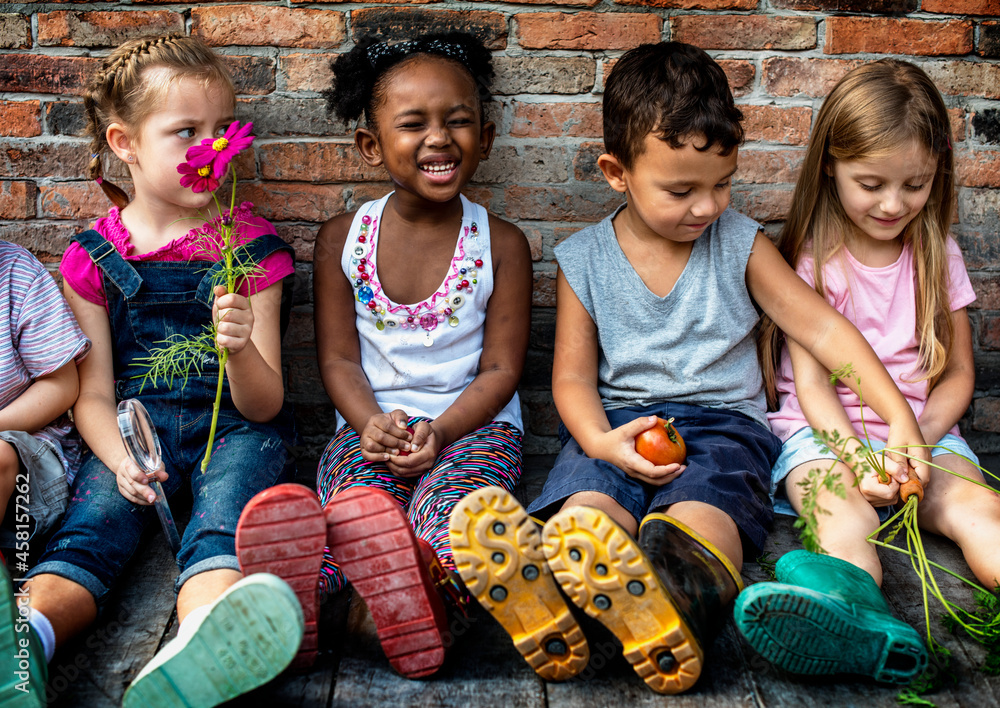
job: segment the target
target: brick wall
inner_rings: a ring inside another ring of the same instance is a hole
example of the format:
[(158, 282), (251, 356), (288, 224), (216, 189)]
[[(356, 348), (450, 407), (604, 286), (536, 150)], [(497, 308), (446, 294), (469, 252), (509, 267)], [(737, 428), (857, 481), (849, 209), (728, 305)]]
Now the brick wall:
[[(1000, 57), (1000, 0), (557, 0), (349, 3), (305, 1), (179, 4), (161, 0), (136, 0), (132, 3), (32, 2), (0, 7), (0, 237), (25, 245), (54, 268), (71, 235), (109, 207), (98, 187), (81, 178), (89, 153), (82, 132), (81, 89), (108, 49), (124, 39), (156, 32), (182, 31), (201, 36), (227, 57), (239, 87), (239, 117), (255, 122), (254, 156), (242, 164), (244, 197), (253, 200), (298, 252), (297, 302), (285, 344), (288, 389), (312, 458), (332, 431), (332, 410), (317, 376), (311, 302), (312, 243), (320, 222), (388, 190), (384, 173), (365, 167), (353, 152), (348, 128), (328, 115), (318, 92), (330, 83), (329, 60), (367, 31), (400, 38), (418, 29), (464, 28), (478, 33), (494, 51), (498, 74), (493, 115), (500, 128), (494, 154), (481, 168), (468, 195), (521, 226), (530, 240), (535, 270), (532, 342), (521, 390), (528, 425), (527, 452), (554, 452), (556, 417), (549, 390), (554, 314), (554, 244), (575, 230), (606, 215), (620, 200), (605, 184), (594, 162), (601, 151), (600, 99), (604, 79), (615, 58), (634, 44), (672, 38), (697, 44), (720, 60), (747, 118), (748, 137), (733, 192), (733, 205), (776, 231), (787, 208), (815, 112), (834, 82), (857, 63), (884, 56), (900, 56), (920, 64), (938, 84), (951, 111), (959, 165), (959, 214), (955, 229), (980, 299), (971, 309), (977, 369), (976, 399), (962, 425), (977, 452), (1000, 455)], [(636, 327), (648, 326), (636, 312)]]

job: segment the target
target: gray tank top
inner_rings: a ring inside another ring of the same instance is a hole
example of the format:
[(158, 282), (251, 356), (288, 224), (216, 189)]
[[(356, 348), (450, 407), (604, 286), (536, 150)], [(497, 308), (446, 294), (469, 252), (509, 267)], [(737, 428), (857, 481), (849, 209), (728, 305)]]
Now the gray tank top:
[(728, 208), (694, 243), (689, 260), (670, 293), (661, 299), (646, 287), (619, 246), (612, 225), (613, 214), (601, 222), (576, 233), (554, 248), (558, 264), (579, 300), (596, 323), (599, 343), (599, 392), (606, 409), (646, 405), (667, 401), (739, 411), (767, 427), (765, 399), (753, 333), (759, 315), (745, 283), (745, 271), (759, 223)]

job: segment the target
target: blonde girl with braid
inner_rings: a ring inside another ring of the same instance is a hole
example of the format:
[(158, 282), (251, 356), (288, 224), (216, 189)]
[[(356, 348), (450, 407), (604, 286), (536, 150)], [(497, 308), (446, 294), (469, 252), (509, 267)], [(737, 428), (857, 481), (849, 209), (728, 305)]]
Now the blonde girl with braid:
[[(94, 346), (79, 368), (80, 392), (73, 415), (89, 450), (74, 481), (66, 515), (23, 585), (30, 599), (26, 624), (5, 613), (0, 629), (24, 640), (30, 651), (29, 703), (18, 688), (0, 696), (0, 704), (45, 705), (46, 666), (55, 648), (86, 628), (96, 617), (150, 524), (156, 525), (155, 496), (145, 476), (130, 459), (117, 430), (116, 406), (123, 399), (138, 398), (149, 412), (161, 440), (163, 465), (156, 474), (168, 498), (187, 486), (194, 504), (177, 557), (179, 634), (134, 679), (123, 701), (126, 706), (213, 706), (256, 687), (281, 672), (296, 653), (303, 631), (302, 611), (294, 592), (277, 577), (261, 574), (243, 579), (235, 553), (234, 536), (241, 509), (255, 494), (290, 477), (294, 465), (288, 449), (295, 431), (283, 403), (279, 328), (282, 280), (294, 272), (291, 250), (245, 202), (230, 212), (215, 213), (210, 194), (182, 187), (177, 169), (189, 147), (221, 137), (234, 118), (235, 91), (224, 64), (202, 41), (188, 36), (129, 41), (112, 52), (87, 89), (85, 105), (93, 155), (88, 172), (113, 203), (107, 214), (73, 239), (60, 265), (67, 301)], [(218, 373), (217, 364), (205, 361), (185, 381), (142, 383), (143, 369), (137, 363), (157, 343), (175, 334), (195, 335), (221, 311), (216, 344), (229, 350), (223, 401), (210, 465), (200, 472)], [(231, 220), (246, 252), (260, 264), (262, 273), (233, 294), (213, 285), (199, 237), (215, 232), (222, 220)], [(105, 178), (105, 168), (116, 160), (124, 164), (132, 184), (127, 190)]]

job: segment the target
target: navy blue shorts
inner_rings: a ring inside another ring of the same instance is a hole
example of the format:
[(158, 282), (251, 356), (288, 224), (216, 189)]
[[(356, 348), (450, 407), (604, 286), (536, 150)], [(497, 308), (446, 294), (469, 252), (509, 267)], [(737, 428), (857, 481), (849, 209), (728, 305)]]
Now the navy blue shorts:
[(771, 469), (781, 450), (781, 441), (761, 424), (739, 412), (674, 403), (661, 403), (651, 406), (606, 410), (613, 429), (639, 417), (657, 415), (663, 418), (675, 417), (674, 425), (684, 439), (687, 449), (687, 466), (684, 472), (668, 484), (661, 486), (650, 485), (627, 476), (622, 470), (607, 462), (590, 458), (560, 424), (560, 436), (563, 447), (539, 497), (529, 505), (529, 512), (543, 519), (555, 513), (567, 498), (578, 492), (592, 491), (608, 495), (640, 521), (650, 512), (663, 510), (679, 501), (699, 501), (720, 509), (732, 518), (744, 536), (758, 551), (762, 549), (773, 519), (773, 512), (769, 494)]

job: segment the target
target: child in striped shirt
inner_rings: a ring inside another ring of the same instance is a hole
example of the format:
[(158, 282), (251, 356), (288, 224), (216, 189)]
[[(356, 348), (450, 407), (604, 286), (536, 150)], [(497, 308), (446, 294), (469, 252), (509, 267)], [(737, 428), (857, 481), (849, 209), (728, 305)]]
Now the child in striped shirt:
[(76, 365), (91, 348), (53, 278), (34, 256), (20, 246), (0, 240), (0, 414), (0, 544), (0, 548), (12, 550), (27, 563), (29, 537), (49, 533), (67, 506), (69, 487), (79, 459), (79, 438), (74, 435), (67, 412), (77, 398), (79, 383)]

